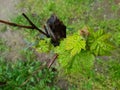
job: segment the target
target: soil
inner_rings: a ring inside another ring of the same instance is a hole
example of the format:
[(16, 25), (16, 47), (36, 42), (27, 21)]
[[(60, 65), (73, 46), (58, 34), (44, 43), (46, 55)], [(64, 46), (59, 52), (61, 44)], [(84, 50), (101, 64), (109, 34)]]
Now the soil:
[(9, 18), (18, 13), (17, 12), (17, 11), (15, 7), (16, 5), (19, 1), (20, 0), (0, 0), (0, 19), (9, 20)]
[[(0, 24), (0, 38), (4, 40), (5, 40), (6, 45), (11, 49), (7, 52), (6, 51), (5, 57), (10, 60), (15, 60), (21, 56), (19, 53), (20, 53), (19, 51), (24, 47), (25, 43), (24, 43), (22, 35), (20, 34), (18, 30), (14, 30), (14, 31), (9, 28), (5, 25), (4, 24)], [(6, 20), (7, 21), (11, 19), (9, 18), (13, 18), (11, 17), (17, 15), (17, 12), (18, 14), (16, 7), (16, 6), (19, 1), (20, 0), (0, 0), (0, 19), (2, 20)], [(3, 28), (4, 29), (6, 30), (3, 32), (1, 32)]]

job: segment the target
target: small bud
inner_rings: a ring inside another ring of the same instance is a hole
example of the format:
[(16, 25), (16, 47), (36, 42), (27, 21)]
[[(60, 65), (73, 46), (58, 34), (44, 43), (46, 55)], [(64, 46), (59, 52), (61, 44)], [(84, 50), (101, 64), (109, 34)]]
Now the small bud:
[(89, 32), (87, 27), (85, 27), (80, 30), (80, 35), (86, 38), (87, 38), (90, 33)]

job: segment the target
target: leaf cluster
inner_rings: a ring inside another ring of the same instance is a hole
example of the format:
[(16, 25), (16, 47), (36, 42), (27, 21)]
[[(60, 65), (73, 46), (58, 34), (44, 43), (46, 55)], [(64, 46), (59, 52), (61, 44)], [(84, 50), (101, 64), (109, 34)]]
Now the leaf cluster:
[(90, 50), (94, 55), (98, 56), (102, 55), (106, 55), (110, 53), (110, 52), (114, 47), (110, 40), (112, 38), (110, 33), (105, 33), (105, 31), (103, 30), (98, 30), (94, 32), (93, 30), (91, 31), (90, 32), (90, 36), (89, 36), (87, 41), (88, 45), (88, 49), (90, 49)]
[(53, 45), (51, 43), (51, 39), (50, 38), (46, 38), (43, 40), (39, 40), (38, 43), (35, 43), (37, 44), (32, 47), (35, 48), (37, 52), (41, 53), (44, 52), (45, 53), (46, 52), (47, 53), (51, 51), (53, 47)]

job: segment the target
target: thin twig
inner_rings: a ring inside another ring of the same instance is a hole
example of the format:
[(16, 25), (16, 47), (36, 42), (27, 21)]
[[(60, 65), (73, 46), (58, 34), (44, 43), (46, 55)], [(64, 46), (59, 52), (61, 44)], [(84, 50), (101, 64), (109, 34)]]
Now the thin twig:
[(42, 31), (42, 29), (40, 29), (34, 24), (33, 23), (24, 13), (22, 15), (25, 17), (30, 24), (32, 26), (27, 26), (14, 23), (2, 20), (0, 20), (0, 23), (2, 23), (13, 26), (21, 27), (21, 28), (34, 29), (38, 30), (39, 32), (48, 37), (48, 34)]
[(0, 23), (3, 23), (8, 25), (20, 27), (30, 29), (35, 29), (31, 26), (20, 25), (15, 23), (14, 23), (2, 20), (0, 20)]
[(56, 40), (56, 38), (53, 32), (50, 27), (46, 24), (45, 25), (45, 29), (47, 32), (49, 36), (50, 34), (51, 40), (52, 38), (55, 42)]
[(48, 33), (46, 26), (47, 25), (44, 25), (44, 29), (46, 33), (47, 35)]
[(47, 67), (50, 68), (57, 58), (58, 57), (58, 53), (57, 55), (56, 53), (50, 61), (50, 63), (48, 63)]
[(22, 15), (24, 16), (34, 29), (38, 30), (39, 32), (47, 36), (49, 35), (47, 34), (40, 29), (34, 24), (33, 23), (24, 13)]

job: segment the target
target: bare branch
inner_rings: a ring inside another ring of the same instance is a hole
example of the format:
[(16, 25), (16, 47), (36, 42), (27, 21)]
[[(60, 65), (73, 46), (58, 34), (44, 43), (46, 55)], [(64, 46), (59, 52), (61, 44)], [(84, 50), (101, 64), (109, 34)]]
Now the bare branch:
[(30, 24), (31, 26), (20, 25), (15, 23), (10, 22), (2, 20), (0, 20), (0, 23), (2, 23), (13, 26), (24, 28), (31, 29), (35, 29), (44, 35), (48, 37), (49, 35), (46, 33), (41, 30), (43, 29), (40, 29), (34, 24), (33, 23), (24, 13), (22, 15), (25, 17)]
[(38, 31), (48, 37), (48, 34), (47, 34), (40, 29), (34, 24), (33, 23), (24, 13), (22, 15), (24, 16), (34, 29), (38, 30)]
[(44, 26), (46, 31), (48, 34), (49, 36), (50, 34), (51, 40), (52, 38), (55, 42), (56, 40), (56, 38), (53, 32), (50, 27), (46, 24)]
[(57, 58), (58, 56), (58, 54), (55, 54), (52, 59), (51, 58), (49, 65), (48, 63), (47, 67), (50, 68)]
[(0, 23), (3, 23), (8, 25), (20, 27), (30, 29), (35, 29), (31, 26), (20, 25), (15, 23), (14, 23), (2, 20), (0, 20)]

